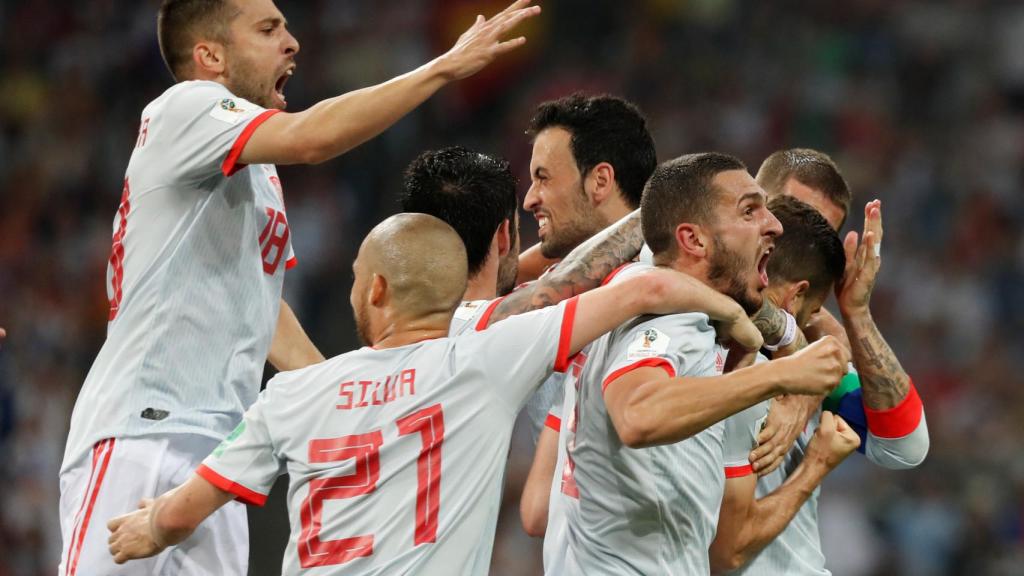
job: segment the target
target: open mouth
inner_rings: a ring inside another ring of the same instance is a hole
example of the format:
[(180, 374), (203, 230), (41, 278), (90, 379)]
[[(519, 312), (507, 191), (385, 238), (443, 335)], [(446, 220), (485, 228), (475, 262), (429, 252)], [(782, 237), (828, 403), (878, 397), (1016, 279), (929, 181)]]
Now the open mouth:
[(767, 265), (770, 254), (774, 247), (769, 247), (762, 255), (758, 262), (757, 267), (760, 283), (762, 289), (767, 287), (769, 283), (769, 280), (767, 272)]
[(549, 216), (539, 212), (534, 214), (538, 224), (538, 234), (541, 238), (546, 234), (549, 223)]
[(285, 70), (283, 74), (278, 78), (275, 84), (275, 95), (281, 100), (282, 104), (286, 104), (286, 99), (284, 93), (284, 89), (285, 85), (293, 74), (294, 70), (294, 66)]

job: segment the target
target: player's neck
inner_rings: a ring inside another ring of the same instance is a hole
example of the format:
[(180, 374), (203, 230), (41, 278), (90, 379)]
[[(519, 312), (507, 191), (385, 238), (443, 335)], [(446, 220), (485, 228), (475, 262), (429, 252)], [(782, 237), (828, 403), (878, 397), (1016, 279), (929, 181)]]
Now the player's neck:
[(428, 340), (447, 337), (451, 322), (452, 312), (436, 313), (413, 319), (396, 319), (383, 327), (373, 340), (372, 348), (377, 349), (384, 349), (400, 347)]
[(490, 300), (495, 298), (497, 294), (497, 286), (496, 269), (488, 274), (486, 270), (481, 270), (481, 272), (469, 278), (463, 300), (467, 301), (480, 300)]

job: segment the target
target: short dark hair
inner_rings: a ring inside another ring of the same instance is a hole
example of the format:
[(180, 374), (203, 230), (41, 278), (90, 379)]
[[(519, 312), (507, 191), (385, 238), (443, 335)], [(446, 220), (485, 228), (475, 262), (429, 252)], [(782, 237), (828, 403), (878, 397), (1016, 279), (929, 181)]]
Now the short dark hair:
[(845, 220), (850, 208), (852, 197), (850, 188), (833, 160), (826, 154), (816, 150), (804, 148), (796, 148), (773, 152), (762, 164), (757, 175), (757, 182), (771, 196), (779, 193), (790, 178), (794, 178), (799, 182), (822, 193), (834, 204), (842, 209), (843, 217), (840, 228)]
[(198, 40), (208, 39), (226, 43), (229, 38), (228, 28), (230, 23), (239, 12), (230, 0), (163, 0), (158, 13), (157, 28), (159, 47), (164, 61), (175, 80), (179, 81), (187, 78), (186, 69), (192, 60), (192, 49)]
[(646, 185), (641, 203), (641, 220), (644, 239), (654, 254), (673, 253), (675, 246), (675, 230), (680, 223), (687, 222), (702, 224), (714, 223), (714, 210), (717, 194), (713, 182), (715, 176), (721, 172), (732, 170), (747, 170), (743, 162), (732, 156), (714, 152), (687, 154), (665, 162), (657, 167)]
[(596, 165), (607, 161), (614, 169), (615, 179), (627, 204), (634, 209), (639, 205), (645, 183), (655, 168), (657, 161), (654, 141), (648, 129), (646, 118), (635, 105), (621, 98), (609, 95), (587, 96), (580, 92), (570, 96), (540, 104), (529, 124), (528, 134), (533, 137), (547, 128), (560, 127), (571, 133), (571, 150), (581, 175), (585, 176)]
[(807, 280), (813, 293), (820, 294), (842, 278), (846, 263), (844, 248), (838, 234), (818, 211), (808, 204), (790, 196), (785, 195), (772, 198), (767, 207), (782, 224), (783, 234), (775, 239), (775, 247), (768, 261), (768, 278), (795, 282)]
[[(480, 271), (486, 261), (495, 231), (506, 218), (513, 224), (517, 208), (516, 180), (506, 160), (457, 146), (422, 153), (410, 164), (405, 173), (401, 203), (403, 211), (425, 213), (439, 218), (456, 230), (466, 246), (469, 276)], [(510, 226), (510, 240), (515, 243), (517, 232), (515, 226)]]

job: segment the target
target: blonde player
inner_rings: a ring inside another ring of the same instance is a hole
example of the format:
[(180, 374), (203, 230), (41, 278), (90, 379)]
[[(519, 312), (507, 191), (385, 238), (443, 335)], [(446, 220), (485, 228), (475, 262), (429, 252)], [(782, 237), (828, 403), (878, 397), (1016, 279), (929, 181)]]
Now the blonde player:
[[(260, 505), (275, 479), (287, 470), (292, 531), (284, 562), (285, 574), (300, 574), (318, 567), (321, 574), (485, 574), (488, 569), (508, 443), (516, 414), (547, 373), (567, 368), (571, 355), (608, 329), (634, 315), (677, 310), (693, 279), (664, 269), (607, 288), (595, 290), (554, 307), (510, 318), (484, 331), (446, 339), (452, 315), (466, 288), (465, 251), (456, 233), (439, 219), (421, 214), (400, 214), (377, 226), (364, 241), (354, 265), (355, 278), (351, 299), (361, 337), (371, 346), (274, 378), (233, 434), (205, 460), (194, 477), (137, 512), (110, 521), (110, 550), (117, 562), (157, 553), (188, 538), (207, 516), (234, 498)], [(722, 296), (715, 314), (730, 318), (729, 333), (757, 335), (737, 303)]]
[[(162, 54), (177, 83), (143, 110), (137, 141), (124, 180), (120, 206), (114, 220), (113, 247), (108, 267), (109, 334), (87, 377), (75, 406), (61, 472), (62, 575), (126, 573), (111, 563), (104, 533), (93, 526), (132, 508), (140, 498), (152, 497), (185, 480), (201, 459), (237, 424), (246, 408), (255, 400), (265, 360), (281, 369), (297, 368), (322, 359), (280, 297), (285, 270), (295, 263), (282, 189), (274, 164), (317, 163), (333, 158), (382, 131), (447, 83), (474, 73), (498, 56), (522, 44), (524, 39), (500, 40), (517, 23), (540, 12), (519, 0), (491, 19), (478, 18), (449, 52), (416, 70), (385, 83), (323, 101), (303, 112), (285, 113), (284, 85), (295, 69), (299, 46), (272, 0), (164, 0), (159, 13), (158, 32)], [(246, 574), (247, 531), (243, 508), (231, 505), (211, 520), (212, 533), (157, 559), (131, 567), (132, 572)]]

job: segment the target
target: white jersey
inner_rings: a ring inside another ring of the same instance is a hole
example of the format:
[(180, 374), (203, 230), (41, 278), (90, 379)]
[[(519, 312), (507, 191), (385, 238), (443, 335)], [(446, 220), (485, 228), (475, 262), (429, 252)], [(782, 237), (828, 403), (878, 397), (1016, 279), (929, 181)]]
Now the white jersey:
[[(763, 420), (768, 403), (761, 403), (678, 443), (641, 449), (628, 448), (620, 442), (603, 401), (604, 386), (628, 372), (641, 367), (660, 367), (670, 376), (719, 376), (724, 368), (725, 350), (715, 343), (715, 333), (706, 314), (693, 313), (656, 317), (647, 316), (634, 319), (593, 343), (583, 370), (576, 397), (575, 435), (563, 425), (568, 450), (564, 467), (571, 472), (579, 497), (575, 502), (563, 498), (562, 509), (567, 515), (568, 549), (565, 556), (566, 574), (705, 574), (710, 571), (708, 549), (714, 537), (726, 475), (750, 473), (746, 462), (758, 424)], [(640, 270), (646, 265), (636, 263), (630, 268)]]
[(192, 81), (175, 84), (143, 110), (139, 135), (127, 169), (119, 210), (114, 219), (112, 252), (106, 275), (110, 308), (107, 338), (86, 379), (74, 410), (62, 471), (87, 454), (94, 443), (105, 438), (190, 433), (221, 439), (237, 424), (245, 409), (256, 399), (267, 354), (278, 317), (284, 271), (295, 263), (279, 180), (274, 165), (245, 166), (237, 161), (253, 130), (277, 110), (267, 110), (235, 96), (218, 82)]
[(199, 468), (199, 475), (248, 502), (260, 504), (278, 476), (287, 471), (290, 477), (288, 500), (292, 530), (284, 561), (283, 573), (421, 575), (486, 574), (489, 568), (507, 453), (515, 417), (529, 395), (552, 369), (566, 369), (576, 299), (558, 306), (510, 318), (485, 330), (383, 350), (364, 348), (300, 370), (280, 374), (272, 380), (236, 430)]

